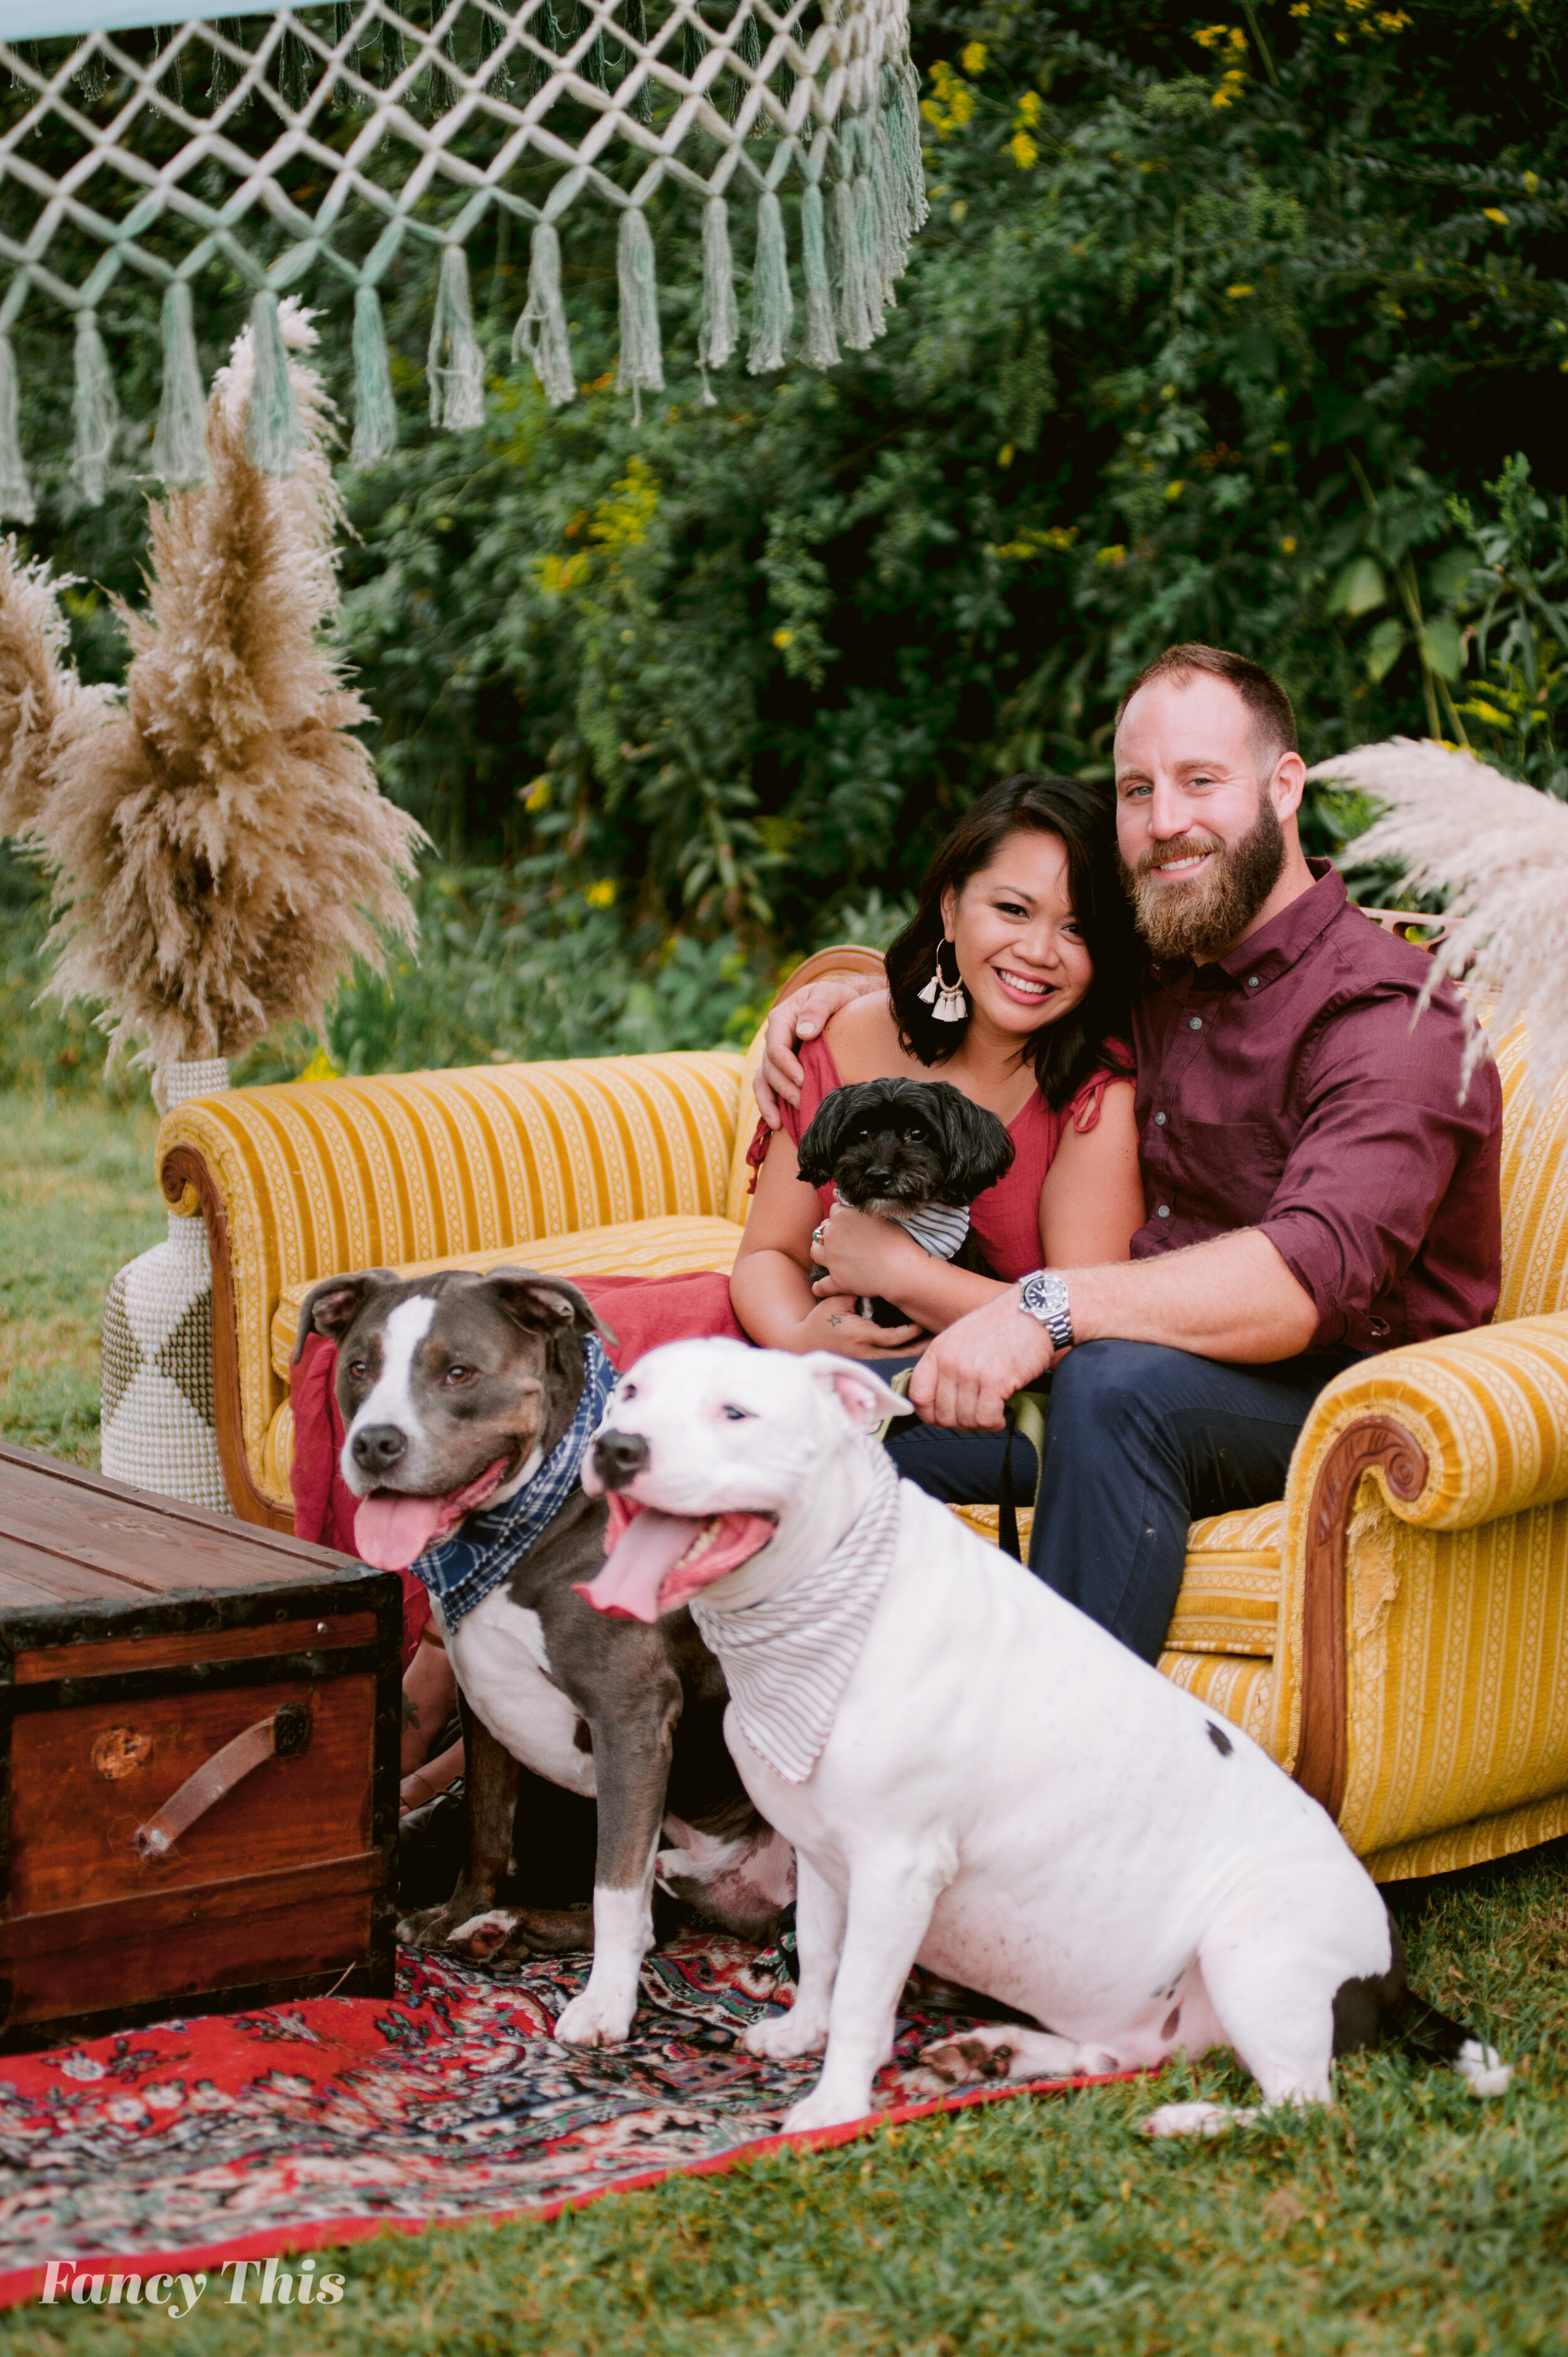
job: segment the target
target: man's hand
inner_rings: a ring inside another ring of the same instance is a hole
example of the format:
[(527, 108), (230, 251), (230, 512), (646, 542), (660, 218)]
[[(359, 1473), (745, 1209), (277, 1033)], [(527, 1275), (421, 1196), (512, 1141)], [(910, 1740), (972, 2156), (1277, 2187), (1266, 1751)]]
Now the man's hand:
[(792, 1049), (793, 1042), (818, 1037), (834, 1012), (869, 991), (886, 991), (886, 981), (878, 975), (843, 974), (826, 975), (780, 1002), (769, 1014), (766, 1027), (764, 1060), (752, 1083), (757, 1106), (770, 1128), (778, 1129), (783, 1121), (778, 1099), (798, 1106), (804, 1075)]
[(1018, 1308), (1018, 1286), (1013, 1286), (992, 1303), (963, 1317), (933, 1340), (911, 1376), (908, 1395), (923, 1422), (943, 1428), (995, 1432), (1004, 1428), (1004, 1406), (1011, 1394), (1036, 1381), (1051, 1368), (1056, 1351), (1047, 1329)]

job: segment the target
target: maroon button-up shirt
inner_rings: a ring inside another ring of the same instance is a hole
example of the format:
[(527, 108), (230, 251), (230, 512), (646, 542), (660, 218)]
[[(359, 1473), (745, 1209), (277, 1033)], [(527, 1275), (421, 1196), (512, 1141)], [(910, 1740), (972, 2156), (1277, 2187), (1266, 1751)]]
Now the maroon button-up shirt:
[(1426, 953), (1387, 934), (1348, 904), (1343, 879), (1326, 862), (1312, 861), (1315, 885), (1238, 949), (1212, 964), (1157, 967), (1133, 1011), (1137, 1115), (1147, 1221), (1131, 1243), (1139, 1259), (1252, 1226), (1267, 1236), (1316, 1306), (1319, 1321), (1311, 1349), (1372, 1352), (1485, 1323), (1495, 1308), (1500, 1286), (1500, 1081), (1489, 1059), (1478, 1067), (1459, 1101), (1465, 1026), (1457, 994), (1444, 982), (1417, 1013), (1431, 970)]

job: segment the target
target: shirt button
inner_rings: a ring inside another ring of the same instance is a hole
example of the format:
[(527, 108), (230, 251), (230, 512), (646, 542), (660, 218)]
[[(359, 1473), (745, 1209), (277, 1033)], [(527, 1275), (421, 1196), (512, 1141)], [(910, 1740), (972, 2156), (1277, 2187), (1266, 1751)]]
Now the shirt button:
[(1161, 1126), (1165, 1125), (1167, 1117), (1163, 1112), (1158, 1112), (1154, 1116), (1155, 1125)]
[(1189, 1017), (1189, 1028), (1195, 1031), (1200, 1030), (1203, 1027), (1202, 1018), (1197, 1016)]
[(1251, 990), (1255, 990), (1259, 985), (1259, 977), (1255, 974), (1248, 977), (1247, 982), (1247, 987)]
[(1163, 1220), (1167, 1219), (1171, 1216), (1170, 1205), (1162, 1203), (1156, 1207), (1157, 1211), (1157, 1216)]

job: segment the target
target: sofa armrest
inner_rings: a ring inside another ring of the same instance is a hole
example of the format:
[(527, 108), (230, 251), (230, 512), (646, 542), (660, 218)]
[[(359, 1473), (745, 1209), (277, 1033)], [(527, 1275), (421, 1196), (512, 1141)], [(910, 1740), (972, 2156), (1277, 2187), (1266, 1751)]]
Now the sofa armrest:
[(1343, 1801), (1348, 1768), (1347, 1601), (1351, 1523), (1363, 1480), (1374, 1481), (1392, 1515), (1420, 1529), (1457, 1532), (1568, 1499), (1568, 1313), (1552, 1313), (1396, 1350), (1341, 1372), (1318, 1397), (1298, 1439), (1287, 1480), (1276, 1667), (1274, 1753), (1336, 1818)]

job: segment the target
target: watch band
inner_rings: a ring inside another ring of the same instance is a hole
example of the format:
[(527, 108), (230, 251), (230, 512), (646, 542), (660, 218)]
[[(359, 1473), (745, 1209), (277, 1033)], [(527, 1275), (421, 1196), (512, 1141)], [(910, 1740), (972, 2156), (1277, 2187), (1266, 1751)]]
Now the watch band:
[(1074, 1342), (1069, 1291), (1064, 1278), (1051, 1271), (1040, 1270), (1022, 1280), (1019, 1300), (1020, 1308), (1045, 1327), (1057, 1351), (1070, 1350)]

